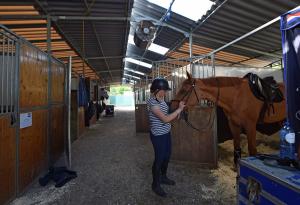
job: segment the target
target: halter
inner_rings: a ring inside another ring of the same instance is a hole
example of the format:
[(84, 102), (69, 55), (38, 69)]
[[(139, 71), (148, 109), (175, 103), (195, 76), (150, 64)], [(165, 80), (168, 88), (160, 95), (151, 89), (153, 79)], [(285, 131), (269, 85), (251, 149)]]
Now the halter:
[[(212, 127), (213, 123), (214, 120), (211, 121), (211, 117), (212, 113), (210, 115), (208, 123), (206, 126), (204, 126), (200, 129), (195, 127), (188, 119), (188, 112), (185, 111), (187, 110), (183, 110), (183, 116), (185, 121), (187, 125), (193, 129), (198, 131), (199, 132), (204, 129), (204, 127)], [(194, 91), (195, 95), (197, 99), (198, 105), (200, 102), (200, 101), (197, 93), (195, 88), (196, 86), (196, 82), (195, 84), (196, 79), (194, 79), (191, 85), (193, 85), (190, 88), (180, 100), (173, 100), (171, 101), (176, 101), (180, 102), (181, 101), (187, 96), (186, 102), (188, 101), (192, 92)], [(220, 91), (219, 82), (217, 78), (215, 78), (217, 82), (217, 85), (218, 91), (216, 99), (215, 105), (216, 107), (219, 99)], [(207, 125), (211, 124), (210, 126)]]
[(199, 98), (195, 89), (196, 84), (195, 83), (196, 80), (194, 79), (192, 83), (192, 85), (188, 91), (188, 93), (187, 91), (183, 97), (182, 97), (180, 101), (182, 101), (187, 95), (188, 97), (186, 101), (188, 101), (188, 99), (189, 99), (192, 92), (194, 91), (194, 92), (196, 96), (198, 104), (200, 102)]

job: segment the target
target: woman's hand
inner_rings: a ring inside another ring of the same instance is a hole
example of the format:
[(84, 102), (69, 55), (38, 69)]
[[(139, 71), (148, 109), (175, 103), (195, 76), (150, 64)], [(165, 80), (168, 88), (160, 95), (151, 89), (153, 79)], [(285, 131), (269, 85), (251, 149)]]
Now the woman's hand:
[(180, 109), (181, 112), (184, 108), (186, 106), (184, 101), (180, 101), (178, 109)]

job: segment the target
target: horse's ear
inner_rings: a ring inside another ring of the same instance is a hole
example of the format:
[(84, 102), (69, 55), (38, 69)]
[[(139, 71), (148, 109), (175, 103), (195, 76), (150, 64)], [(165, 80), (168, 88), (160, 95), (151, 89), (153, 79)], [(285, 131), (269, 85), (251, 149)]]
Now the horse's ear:
[(193, 80), (192, 79), (192, 77), (188, 71), (186, 71), (186, 75), (187, 75), (189, 81)]

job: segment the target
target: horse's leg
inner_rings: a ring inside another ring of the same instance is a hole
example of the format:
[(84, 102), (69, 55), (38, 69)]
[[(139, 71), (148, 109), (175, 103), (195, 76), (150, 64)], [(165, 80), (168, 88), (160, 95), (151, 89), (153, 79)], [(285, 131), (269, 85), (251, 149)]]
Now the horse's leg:
[(251, 123), (251, 124), (248, 125), (245, 129), (247, 137), (248, 145), (248, 151), (250, 156), (253, 156), (257, 154), (256, 143), (256, 124)]
[(241, 127), (238, 125), (237, 125), (231, 121), (229, 119), (229, 125), (231, 132), (232, 136), (233, 134), (234, 151), (234, 163), (236, 166), (238, 161), (241, 157), (241, 152), (240, 143), (240, 139)]

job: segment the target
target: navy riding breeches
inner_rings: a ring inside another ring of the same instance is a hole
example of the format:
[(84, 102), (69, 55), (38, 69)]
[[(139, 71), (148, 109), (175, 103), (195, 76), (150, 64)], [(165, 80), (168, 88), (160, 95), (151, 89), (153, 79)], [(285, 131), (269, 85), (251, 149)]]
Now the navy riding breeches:
[(153, 165), (158, 168), (159, 168), (162, 166), (163, 162), (167, 162), (170, 160), (171, 150), (171, 137), (170, 132), (166, 134), (162, 135), (158, 135), (156, 136), (154, 135), (150, 132), (151, 141), (153, 145), (155, 156), (154, 164)]

